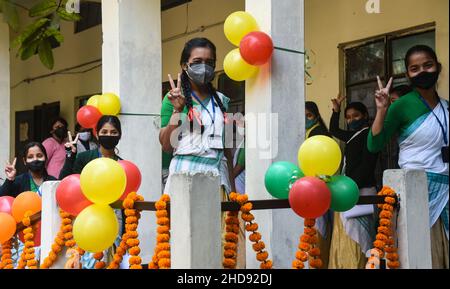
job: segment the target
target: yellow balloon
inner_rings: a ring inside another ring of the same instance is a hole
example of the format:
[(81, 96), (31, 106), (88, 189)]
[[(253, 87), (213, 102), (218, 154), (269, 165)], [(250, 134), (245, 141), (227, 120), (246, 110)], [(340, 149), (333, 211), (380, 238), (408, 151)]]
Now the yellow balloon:
[(240, 52), (238, 47), (228, 53), (224, 60), (224, 70), (227, 75), (232, 79), (236, 81), (242, 81), (250, 78), (258, 72), (259, 68), (255, 66), (249, 64), (241, 57)]
[(224, 26), (224, 31), (225, 35), (230, 42), (236, 46), (239, 46), (241, 39), (249, 33), (254, 31), (258, 31), (259, 29), (257, 22), (254, 17), (250, 14), (246, 12), (242, 11), (238, 11), (229, 15), (225, 21)]
[(100, 96), (101, 95), (95, 95), (91, 97), (90, 97), (87, 102), (87, 105), (93, 106), (97, 108), (98, 108), (98, 100)]
[(79, 247), (87, 251), (94, 253), (100, 252), (112, 246), (119, 232), (119, 225), (113, 209), (106, 205), (93, 204), (83, 210), (76, 218), (73, 227), (73, 237)]
[(106, 93), (104, 94), (99, 96), (98, 99), (98, 107), (100, 111), (103, 115), (117, 115), (120, 111), (121, 108), (120, 99), (116, 94), (112, 93)]
[(80, 181), (81, 188), (83, 193), (87, 199), (96, 204), (108, 205), (114, 202), (120, 198), (124, 191), (126, 186), (126, 174), (123, 168), (118, 162), (108, 158), (98, 158), (88, 163), (81, 172)]
[(339, 168), (342, 157), (340, 148), (336, 141), (329, 137), (321, 135), (318, 135), (307, 139), (301, 146), (298, 153), (298, 159), (300, 167), (306, 176), (310, 176), (327, 175), (331, 176), (335, 174)]

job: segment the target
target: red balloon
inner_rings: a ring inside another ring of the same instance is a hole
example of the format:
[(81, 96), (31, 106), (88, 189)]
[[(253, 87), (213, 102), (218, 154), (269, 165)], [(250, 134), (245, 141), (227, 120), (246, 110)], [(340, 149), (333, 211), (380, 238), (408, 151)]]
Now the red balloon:
[(72, 215), (76, 216), (84, 209), (89, 206), (93, 204), (86, 198), (82, 192), (80, 184), (80, 174), (74, 174), (68, 176), (62, 180), (58, 187), (56, 191), (56, 199), (59, 206), (62, 210)]
[(10, 215), (12, 215), (12, 206), (14, 199), (13, 197), (9, 196), (2, 196), (4, 197), (0, 197), (0, 212), (6, 213)]
[(289, 202), (291, 207), (295, 213), (304, 218), (317, 218), (323, 215), (330, 208), (331, 202), (331, 193), (325, 182), (315, 177), (305, 177), (296, 181), (292, 187), (289, 194)]
[[(34, 246), (37, 247), (41, 245), (41, 221), (39, 221), (32, 225), (34, 237), (33, 239), (34, 243)], [(23, 232), (19, 232), (18, 235), (19, 238), (22, 243), (25, 243), (24, 235)]]
[(268, 62), (272, 55), (274, 47), (271, 37), (265, 33), (260, 31), (256, 31), (248, 34), (241, 40), (240, 45), (240, 53), (243, 59), (248, 63), (252, 65), (263, 65)]
[(123, 194), (120, 198), (120, 200), (124, 200), (129, 193), (132, 192), (137, 192), (140, 186), (142, 177), (139, 168), (133, 163), (129, 161), (123, 160), (118, 160), (119, 164), (122, 166), (125, 171), (127, 180), (126, 182), (126, 186), (125, 190)]
[(95, 128), (97, 124), (98, 121), (102, 116), (101, 112), (96, 107), (88, 105), (85, 105), (78, 110), (77, 115), (77, 120), (80, 125), (85, 128)]

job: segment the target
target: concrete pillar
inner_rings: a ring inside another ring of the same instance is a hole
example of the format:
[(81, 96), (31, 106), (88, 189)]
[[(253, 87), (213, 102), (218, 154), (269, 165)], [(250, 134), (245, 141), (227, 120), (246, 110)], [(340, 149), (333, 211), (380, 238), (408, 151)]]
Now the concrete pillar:
[[(9, 42), (9, 25), (0, 20), (0, 122), (2, 125), (2, 130), (0, 140), (0, 164), (3, 166), (7, 160), (12, 161), (10, 158), (10, 131), (11, 127), (10, 120), (10, 64)], [(5, 179), (4, 171), (2, 171), (0, 177)], [(3, 16), (0, 12), (0, 19), (3, 19)], [(4, 180), (0, 180), (1, 184)]]
[[(56, 236), (59, 231), (61, 223), (61, 219), (59, 213), (59, 208), (56, 201), (56, 190), (60, 182), (58, 180), (53, 182), (46, 182), (42, 184), (42, 201), (41, 224), (41, 253), (40, 260), (41, 264), (42, 264), (51, 251), (52, 245)], [(66, 248), (65, 246), (60, 254), (59, 252), (58, 258), (51, 268), (52, 269), (63, 269), (67, 260), (65, 256), (66, 252)]]
[(179, 173), (171, 176), (171, 182), (170, 186), (175, 193), (171, 196), (170, 210), (171, 218), (171, 253), (172, 259), (171, 268), (176, 269), (222, 269), (221, 238), (221, 200), (219, 192), (220, 184), (220, 179), (218, 175), (198, 173), (193, 174), (185, 173)]
[[(132, 116), (126, 115), (121, 116), (123, 137), (119, 145), (120, 156), (135, 163), (139, 167), (142, 174), (142, 182), (139, 193), (143, 195), (146, 201), (157, 201), (161, 194), (161, 148), (159, 142), (159, 128), (160, 118), (151, 115), (159, 115), (161, 104), (161, 21), (160, 0), (135, 0), (131, 1), (109, 0), (102, 0), (102, 10), (103, 44), (102, 48), (103, 62), (102, 70), (103, 76), (103, 92), (114, 92), (121, 97), (122, 113), (137, 114)], [(138, 231), (141, 244), (141, 255), (144, 263), (150, 263), (155, 243), (156, 229), (156, 220), (153, 212), (143, 212)]]
[[(297, 164), (297, 151), (304, 139), (304, 55), (280, 50), (275, 50), (271, 63), (263, 67), (258, 76), (246, 82), (246, 116), (251, 118), (247, 120), (246, 147), (246, 191), (251, 199), (269, 199), (270, 195), (266, 191), (263, 180), (266, 171), (273, 162), (280, 161), (289, 161)], [(260, 25), (260, 29), (272, 36), (275, 46), (298, 51), (304, 51), (304, 0), (246, 0), (246, 11), (252, 14)], [(285, 210), (270, 210), (254, 212), (263, 240), (266, 244), (269, 252), (269, 256), (274, 262), (274, 268), (290, 268), (297, 249), (299, 237), (303, 230), (303, 220), (295, 215), (290, 209)], [(256, 127), (251, 121), (259, 118), (251, 115), (263, 114), (268, 116), (274, 114), (267, 123), (271, 131), (271, 135), (269, 140), (270, 148), (266, 149), (258, 140), (261, 136), (261, 120)], [(259, 263), (252, 252), (251, 242), (247, 242), (247, 268), (259, 268)]]
[(402, 269), (432, 269), (430, 231), (429, 222), (428, 189), (426, 175), (424, 171), (412, 170), (388, 170), (384, 172), (383, 180), (383, 184), (392, 188), (398, 194), (400, 202), (400, 208), (398, 212), (397, 234), (398, 236), (399, 259)]

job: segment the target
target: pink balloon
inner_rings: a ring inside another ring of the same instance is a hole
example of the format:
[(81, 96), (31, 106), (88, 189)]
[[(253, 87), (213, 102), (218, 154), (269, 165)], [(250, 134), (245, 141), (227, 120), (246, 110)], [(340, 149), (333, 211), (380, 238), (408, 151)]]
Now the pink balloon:
[(56, 199), (59, 206), (62, 210), (75, 216), (76, 216), (85, 208), (93, 204), (86, 198), (82, 192), (80, 184), (80, 174), (73, 174), (63, 179), (59, 185), (56, 192)]
[(124, 200), (129, 193), (132, 192), (137, 192), (140, 186), (142, 177), (139, 168), (133, 163), (129, 161), (124, 160), (120, 160), (118, 161), (125, 171), (127, 180), (126, 187), (124, 192), (120, 198), (120, 200)]
[(0, 212), (3, 212), (12, 215), (12, 206), (14, 199), (13, 197), (9, 196), (2, 196), (4, 197), (0, 197)]
[(315, 177), (305, 177), (296, 181), (289, 192), (289, 202), (291, 207), (295, 213), (304, 218), (317, 218), (323, 215), (330, 208), (331, 202), (331, 193), (325, 182)]

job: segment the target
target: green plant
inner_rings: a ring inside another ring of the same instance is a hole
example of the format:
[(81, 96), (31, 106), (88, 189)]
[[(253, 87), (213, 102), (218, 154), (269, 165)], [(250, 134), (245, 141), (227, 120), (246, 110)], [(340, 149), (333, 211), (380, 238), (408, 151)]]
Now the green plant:
[(61, 20), (68, 21), (79, 21), (81, 17), (77, 14), (68, 12), (66, 9), (67, 0), (41, 0), (29, 9), (20, 5), (14, 0), (0, 0), (0, 12), (4, 14), (4, 19), (14, 31), (19, 32), (20, 23), (19, 22), (19, 14), (16, 7), (19, 7), (28, 10), (28, 17), (35, 18), (32, 23), (25, 27), (13, 41), (12, 46), (18, 49), (16, 56), (24, 60), (28, 59), (37, 53), (43, 65), (52, 70), (54, 66), (54, 58), (51, 43), (56, 41), (60, 44), (64, 42), (64, 38), (60, 31), (60, 24)]

